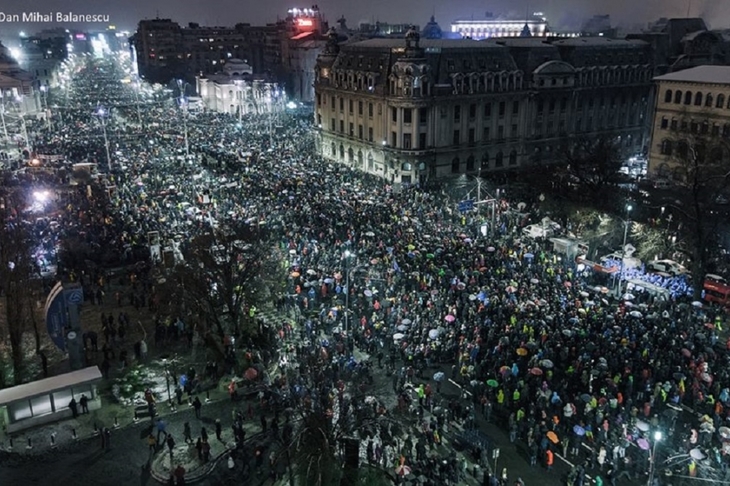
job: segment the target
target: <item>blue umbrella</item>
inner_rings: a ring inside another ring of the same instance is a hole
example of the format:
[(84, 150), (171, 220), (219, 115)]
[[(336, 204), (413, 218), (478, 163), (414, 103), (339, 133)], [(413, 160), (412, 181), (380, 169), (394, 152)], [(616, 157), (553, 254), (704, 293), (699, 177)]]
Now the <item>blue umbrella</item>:
[(582, 427), (579, 425), (575, 425), (573, 428), (574, 433), (579, 436), (584, 436), (586, 432), (586, 430)]
[(444, 381), (445, 379), (445, 374), (442, 372), (438, 372), (433, 375), (433, 379), (438, 382)]
[(534, 254), (530, 253), (525, 253), (524, 256), (525, 259), (532, 259), (534, 258)]

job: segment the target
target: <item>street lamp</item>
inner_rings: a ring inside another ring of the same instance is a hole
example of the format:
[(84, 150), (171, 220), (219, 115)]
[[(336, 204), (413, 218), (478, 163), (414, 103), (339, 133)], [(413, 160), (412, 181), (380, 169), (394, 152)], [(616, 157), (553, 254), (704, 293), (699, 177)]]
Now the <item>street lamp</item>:
[(633, 208), (631, 204), (627, 204), (626, 209), (625, 229), (623, 239), (623, 243), (621, 251), (621, 275), (619, 275), (618, 286), (618, 295), (620, 296), (622, 292), (622, 279), (625, 267), (625, 263), (626, 255), (625, 256), (627, 242), (628, 232), (629, 227), (631, 222), (630, 219), (630, 213)]
[(344, 319), (345, 327), (345, 333), (349, 338), (349, 303), (350, 281), (349, 258), (355, 254), (349, 251), (350, 250), (345, 250), (344, 254), (345, 266), (346, 285), (345, 294), (345, 321)]
[(104, 140), (107, 164), (111, 171), (111, 161), (110, 154), (109, 145), (106, 128), (106, 120), (107, 112), (103, 107), (99, 107), (95, 113), (99, 118), (102, 128), (103, 136)]
[(650, 461), (650, 466), (649, 477), (647, 485), (649, 486), (653, 486), (654, 481), (654, 477), (656, 470), (656, 451), (658, 443), (662, 440), (662, 432), (658, 430), (654, 432), (654, 439)]

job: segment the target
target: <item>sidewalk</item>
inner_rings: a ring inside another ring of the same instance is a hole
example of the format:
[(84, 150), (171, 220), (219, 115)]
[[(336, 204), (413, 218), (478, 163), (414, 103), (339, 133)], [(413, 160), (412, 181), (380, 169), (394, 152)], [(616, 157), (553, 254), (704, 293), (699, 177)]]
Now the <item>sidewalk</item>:
[[(209, 443), (211, 447), (211, 453), (209, 462), (204, 462), (198, 458), (198, 452), (194, 443), (185, 443), (182, 437), (173, 437), (176, 441), (173, 451), (172, 458), (168, 447), (163, 441), (158, 447), (158, 451), (151, 460), (150, 469), (151, 476), (160, 483), (167, 483), (172, 473), (179, 465), (185, 469), (185, 480), (186, 484), (200, 481), (212, 472), (220, 461), (226, 458), (229, 451), (235, 448), (234, 436), (231, 426), (223, 427), (220, 442), (215, 436), (214, 426), (209, 433)], [(261, 434), (261, 429), (260, 425), (249, 420), (243, 424), (246, 434), (246, 442)]]

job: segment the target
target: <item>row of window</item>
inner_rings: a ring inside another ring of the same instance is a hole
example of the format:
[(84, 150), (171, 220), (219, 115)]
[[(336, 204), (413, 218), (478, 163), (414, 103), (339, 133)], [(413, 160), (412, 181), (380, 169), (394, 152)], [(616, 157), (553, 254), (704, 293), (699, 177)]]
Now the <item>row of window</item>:
[[(690, 143), (685, 140), (680, 140), (662, 139), (660, 146), (660, 154), (667, 156), (671, 156), (676, 155), (679, 159), (686, 158), (690, 153)], [(714, 146), (709, 153), (710, 160), (715, 161), (723, 160), (726, 156), (726, 150), (721, 146)], [(692, 151), (694, 155), (698, 160), (702, 160), (708, 155), (706, 146), (700, 143), (697, 143), (692, 146)]]
[[(500, 151), (495, 155), (494, 162), (494, 168), (500, 168), (504, 167), (505, 157), (504, 152)], [(451, 167), (451, 173), (461, 173), (461, 162), (458, 156), (452, 160)], [(466, 161), (466, 172), (472, 172), (476, 170), (474, 156), (469, 156)], [(486, 169), (490, 167), (490, 157), (488, 152), (486, 152), (482, 155), (481, 162), (481, 169)], [(508, 156), (508, 162), (509, 166), (517, 166), (517, 154), (516, 150), (512, 150)]]
[(697, 92), (677, 90), (675, 91), (669, 89), (665, 91), (664, 102), (669, 103), (699, 106), (722, 108), (726, 108), (730, 109), (730, 98), (727, 99), (727, 106), (726, 103), (726, 96), (720, 92), (714, 100), (712, 93), (703, 94), (702, 92)]
[(683, 119), (680, 121), (673, 117), (671, 121), (666, 117), (662, 117), (660, 125), (661, 129), (670, 129), (675, 131), (690, 132), (696, 134), (718, 136), (722, 133), (722, 136), (726, 138), (730, 138), (730, 124), (724, 124), (721, 132), (719, 123), (713, 123), (711, 127), (708, 120), (701, 122), (694, 120)]

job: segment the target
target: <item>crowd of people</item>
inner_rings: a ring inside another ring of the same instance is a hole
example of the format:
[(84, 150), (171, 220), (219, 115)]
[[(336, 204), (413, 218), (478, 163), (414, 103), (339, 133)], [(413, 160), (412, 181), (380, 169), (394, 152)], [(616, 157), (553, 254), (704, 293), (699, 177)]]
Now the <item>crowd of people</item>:
[[(505, 418), (512, 441), (521, 441), (533, 462), (552, 466), (553, 454), (588, 458), (587, 469), (611, 479), (640, 477), (648, 471), (653, 431), (660, 430), (679, 455), (684, 473), (722, 479), (727, 468), (725, 427), (730, 399), (727, 347), (707, 312), (675, 299), (635, 303), (611, 295), (554, 252), (546, 241), (524, 239), (509, 212), (510, 200), (502, 199), (491, 234), (475, 234), (443, 193), (412, 187), (396, 187), (348, 166), (328, 162), (317, 156), (310, 121), (295, 115), (281, 115), (273, 134), (267, 115), (246, 116), (239, 122), (224, 114), (183, 112), (174, 102), (148, 103), (137, 113), (134, 106), (113, 110), (106, 127), (111, 147), (111, 163), (106, 167), (104, 143), (86, 105), (64, 112), (64, 122), (54, 132), (36, 133), (35, 144), (47, 153), (62, 154), (70, 162), (91, 161), (107, 172), (102, 178), (106, 194), (86, 194), (85, 187), (66, 195), (69, 210), (57, 214), (57, 239), (75, 238), (130, 265), (148, 254), (148, 235), (155, 231), (163, 241), (176, 242), (180, 262), (185, 261), (188, 240), (207, 226), (234, 221), (265, 225), (277, 234), (279, 250), (289, 260), (288, 297), (281, 305), (295, 306), (302, 314), (300, 355), (325, 356), (331, 367), (326, 382), (334, 390), (355, 346), (392, 370), (397, 395), (416, 393), (418, 381), (434, 383), (427, 401), (437, 405), (441, 381), (451, 377), (473, 400), (468, 410), (449, 412), (472, 424), (474, 413)], [(435, 474), (418, 442), (391, 444), (399, 449), (387, 459), (402, 455), (406, 462)], [(443, 430), (443, 420), (423, 418), (424, 400), (412, 407), (419, 410), (423, 440), (431, 444)], [(311, 381), (304, 377), (287, 383), (293, 395), (305, 400)], [(458, 467), (451, 465), (433, 481), (458, 482)], [(143, 305), (156, 301), (152, 286), (135, 289)], [(90, 286), (99, 283), (91, 268), (65, 268), (86, 274)], [(180, 131), (183, 116), (189, 142), (186, 148)], [(343, 400), (341, 410), (351, 409)]]

